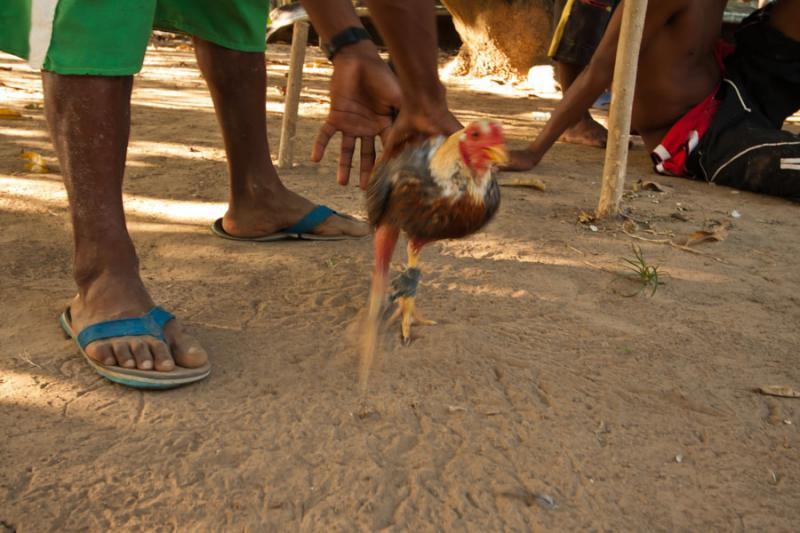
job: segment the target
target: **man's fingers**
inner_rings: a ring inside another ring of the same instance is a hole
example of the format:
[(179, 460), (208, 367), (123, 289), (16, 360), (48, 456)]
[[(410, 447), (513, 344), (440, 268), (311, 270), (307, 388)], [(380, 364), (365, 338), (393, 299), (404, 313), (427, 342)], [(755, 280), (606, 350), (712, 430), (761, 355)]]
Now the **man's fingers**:
[(340, 153), (337, 174), (337, 182), (341, 185), (347, 185), (349, 178), (351, 168), (353, 153), (355, 149), (355, 137), (343, 134), (342, 137)]
[(375, 161), (375, 142), (374, 137), (369, 136), (360, 138), (360, 151), (361, 155), (360, 160), (360, 178), (359, 185), (362, 190), (366, 190), (367, 186)]
[(327, 120), (320, 128), (312, 149), (311, 160), (315, 162), (321, 161), (324, 155), (325, 150), (330, 140), (337, 130)]

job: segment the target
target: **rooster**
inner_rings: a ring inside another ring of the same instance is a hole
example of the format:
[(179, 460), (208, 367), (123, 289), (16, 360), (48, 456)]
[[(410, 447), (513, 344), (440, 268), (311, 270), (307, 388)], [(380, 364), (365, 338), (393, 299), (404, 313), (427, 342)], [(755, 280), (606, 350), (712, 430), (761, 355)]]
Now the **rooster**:
[(419, 255), (425, 245), (437, 240), (460, 238), (478, 231), (490, 221), (499, 207), (500, 197), (499, 187), (494, 175), (495, 166), (507, 163), (508, 157), (501, 126), (492, 121), (476, 121), (447, 138), (441, 136), (430, 139), (420, 145), (408, 147), (395, 157), (381, 162), (373, 173), (367, 191), (367, 206), (369, 221), (375, 230), (373, 279), (368, 314), (369, 325), (362, 346), (362, 382), (370, 365), (377, 337), (377, 322), (386, 299), (388, 273), (393, 252), (401, 231), (407, 235), (408, 268), (393, 283), (392, 299), (398, 304), (393, 318), (401, 318), (401, 338), (404, 345), (410, 343), (412, 322), (422, 325), (436, 324), (418, 317), (415, 304), (416, 289), (420, 276)]

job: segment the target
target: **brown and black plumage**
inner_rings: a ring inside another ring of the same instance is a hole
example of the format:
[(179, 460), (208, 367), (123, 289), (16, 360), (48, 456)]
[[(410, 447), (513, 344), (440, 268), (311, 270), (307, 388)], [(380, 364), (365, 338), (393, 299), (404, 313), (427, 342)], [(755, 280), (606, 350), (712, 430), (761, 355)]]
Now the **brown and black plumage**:
[(439, 138), (428, 141), (419, 147), (407, 149), (398, 156), (377, 169), (367, 191), (367, 207), (370, 224), (375, 228), (387, 226), (401, 230), (410, 240), (425, 241), (461, 238), (479, 230), (493, 217), (499, 206), (500, 194), (496, 180), (489, 174), (485, 188), (477, 188), (470, 177), (458, 172), (446, 177), (449, 181), (445, 184), (433, 177), (430, 166), (431, 160), (438, 149), (443, 148), (447, 152), (444, 139)]
[[(462, 238), (479, 230), (487, 224), (497, 211), (500, 201), (499, 187), (494, 176), (495, 165), (504, 163), (508, 157), (499, 123), (488, 121), (477, 121), (449, 137), (436, 137), (417, 146), (409, 147), (395, 157), (381, 162), (373, 174), (367, 190), (367, 207), (369, 220), (375, 231), (375, 258), (369, 315), (373, 323), (378, 319), (387, 291), (387, 277), (392, 254), (401, 232), (408, 236), (408, 268), (394, 284), (394, 296), (398, 305), (396, 315), (402, 318), (401, 325), (402, 341), (409, 343), (411, 322), (432, 324), (416, 316), (415, 304), (416, 284), (420, 275), (418, 264), (421, 247), (436, 240)], [(362, 361), (362, 373), (369, 366), (375, 341), (374, 329), (365, 336)]]

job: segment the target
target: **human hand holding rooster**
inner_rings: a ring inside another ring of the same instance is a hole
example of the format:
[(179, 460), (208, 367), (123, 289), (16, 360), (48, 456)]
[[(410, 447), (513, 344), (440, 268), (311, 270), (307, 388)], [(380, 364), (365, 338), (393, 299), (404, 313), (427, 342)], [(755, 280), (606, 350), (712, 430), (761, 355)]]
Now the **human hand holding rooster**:
[(419, 143), (438, 135), (448, 136), (462, 128), (460, 123), (449, 110), (446, 103), (443, 99), (437, 102), (429, 101), (422, 95), (415, 98), (406, 98), (404, 106), (400, 111), (396, 120), (383, 143), (384, 157), (389, 158), (393, 157), (403, 150), (406, 145)]
[[(330, 89), (331, 103), (329, 113), (319, 131), (312, 150), (311, 161), (320, 162), (332, 137), (341, 131), (342, 137), (336, 182), (345, 186), (349, 181), (356, 141), (360, 139), (360, 151), (359, 186), (365, 189), (375, 163), (375, 137), (380, 136), (384, 151), (384, 157), (392, 157), (401, 151), (408, 143), (418, 143), (437, 135), (448, 136), (463, 127), (449, 110), (444, 99), (433, 101), (425, 94), (413, 95), (403, 98), (397, 79), (383, 60), (374, 52), (353, 47), (335, 57)], [(398, 117), (392, 122), (394, 114)]]
[[(384, 158), (394, 157), (410, 143), (422, 142), (433, 136), (451, 134), (462, 127), (448, 109), (444, 87), (438, 77), (435, 17), (433, 3), (428, 0), (409, 0), (403, 3), (381, 0), (370, 0), (369, 5), (372, 17), (388, 46), (397, 67), (398, 78), (381, 59), (374, 44), (367, 39), (342, 47), (333, 58), (334, 68), (330, 89), (331, 106), (328, 116), (315, 141), (311, 159), (316, 162), (320, 161), (331, 138), (338, 132), (343, 133), (336, 182), (345, 186), (349, 180), (356, 138), (360, 139), (360, 187), (365, 189), (375, 162), (375, 137), (380, 135), (384, 149)], [(362, 26), (348, 0), (301, 0), (321, 37), (327, 41), (345, 28)], [(394, 116), (398, 119), (389, 131)]]

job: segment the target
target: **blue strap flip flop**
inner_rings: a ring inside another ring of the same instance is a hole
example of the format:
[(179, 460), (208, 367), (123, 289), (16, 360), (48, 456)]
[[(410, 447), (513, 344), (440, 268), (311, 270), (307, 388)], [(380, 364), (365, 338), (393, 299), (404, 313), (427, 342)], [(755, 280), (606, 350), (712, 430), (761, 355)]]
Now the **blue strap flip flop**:
[(211, 227), (212, 232), (219, 237), (232, 240), (256, 242), (271, 242), (285, 240), (307, 240), (326, 241), (357, 240), (365, 238), (346, 235), (326, 236), (312, 234), (313, 230), (331, 216), (338, 216), (346, 218), (350, 218), (324, 205), (318, 205), (296, 223), (273, 234), (255, 237), (239, 237), (231, 235), (224, 230), (221, 218), (216, 220)]
[(112, 320), (90, 325), (77, 334), (72, 328), (69, 307), (61, 315), (59, 321), (62, 328), (68, 337), (73, 339), (77, 345), (81, 354), (97, 373), (108, 380), (138, 389), (168, 389), (200, 381), (209, 375), (211, 368), (209, 363), (201, 367), (195, 368), (176, 367), (171, 371), (144, 370), (124, 368), (116, 365), (104, 365), (88, 356), (85, 349), (92, 341), (125, 336), (152, 336), (166, 343), (163, 329), (165, 324), (174, 318), (172, 314), (157, 305), (146, 314), (140, 317)]

